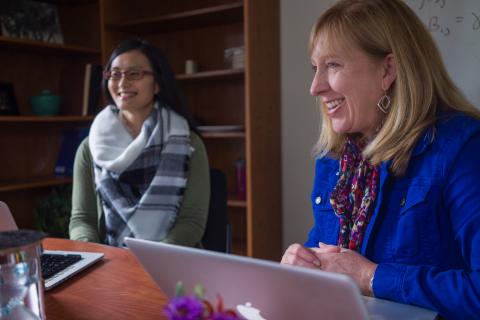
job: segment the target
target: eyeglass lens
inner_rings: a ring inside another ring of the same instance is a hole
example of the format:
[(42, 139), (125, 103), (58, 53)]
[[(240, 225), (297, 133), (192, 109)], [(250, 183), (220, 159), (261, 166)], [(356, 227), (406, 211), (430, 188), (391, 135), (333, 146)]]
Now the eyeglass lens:
[(123, 75), (129, 80), (139, 80), (143, 78), (145, 74), (149, 74), (153, 73), (151, 71), (141, 70), (133, 70), (123, 71), (117, 70), (113, 70), (107, 73), (108, 78), (112, 80), (117, 81), (121, 79)]

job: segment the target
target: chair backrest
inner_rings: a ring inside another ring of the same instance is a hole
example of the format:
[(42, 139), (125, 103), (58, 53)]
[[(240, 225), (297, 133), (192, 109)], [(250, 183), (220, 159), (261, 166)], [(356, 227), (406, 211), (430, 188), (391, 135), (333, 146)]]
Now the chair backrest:
[(0, 201), (0, 231), (6, 231), (17, 230), (17, 226), (9, 208), (4, 202)]
[(209, 210), (207, 223), (205, 232), (202, 239), (202, 243), (205, 249), (221, 252), (230, 253), (231, 251), (231, 231), (228, 217), (227, 202), (228, 197), (227, 193), (227, 183), (225, 175), (221, 170), (211, 168), (210, 171), (210, 181), (211, 189)]

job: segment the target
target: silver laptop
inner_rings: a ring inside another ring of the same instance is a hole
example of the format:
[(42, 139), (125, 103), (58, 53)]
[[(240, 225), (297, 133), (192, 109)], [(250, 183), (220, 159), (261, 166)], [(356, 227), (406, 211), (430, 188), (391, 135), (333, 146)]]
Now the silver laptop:
[[(73, 257), (76, 262), (44, 279), (44, 286), (45, 290), (51, 289), (78, 273), (102, 258), (104, 255), (103, 253), (71, 251), (45, 250), (44, 249), (42, 259), (46, 258), (46, 257), (55, 259), (53, 260), (64, 259), (67, 255), (69, 259)], [(2, 231), (17, 230), (18, 228), (8, 206), (3, 202), (0, 201), (0, 232)]]
[(214, 303), (217, 293), (221, 295), (226, 306), (234, 310), (245, 318), (253, 320), (270, 319), (278, 320), (287, 319), (330, 319), (334, 320), (369, 319), (409, 319), (426, 320), (435, 318), (436, 313), (429, 310), (384, 300), (362, 297), (358, 288), (351, 278), (343, 275), (297, 267), (285, 266), (274, 262), (184, 247), (137, 239), (125, 238), (127, 245), (153, 279), (168, 297), (174, 296), (176, 283), (181, 280), (187, 293), (193, 294), (192, 290), (195, 285), (199, 284), (206, 288), (206, 299)]

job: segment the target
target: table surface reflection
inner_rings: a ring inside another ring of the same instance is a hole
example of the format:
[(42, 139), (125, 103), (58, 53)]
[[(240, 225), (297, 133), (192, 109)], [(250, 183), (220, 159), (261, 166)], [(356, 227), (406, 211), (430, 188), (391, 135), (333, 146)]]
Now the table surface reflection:
[(164, 319), (162, 308), (166, 301), (166, 297), (140, 265), (130, 251), (126, 249), (112, 247), (98, 244), (75, 241), (64, 239), (48, 238), (43, 241), (43, 249), (54, 250), (102, 252), (105, 254), (104, 259), (51, 290), (45, 293), (45, 299), (46, 315), (48, 320), (62, 320), (66, 319), (75, 320), (86, 319), (90, 320), (101, 319)]

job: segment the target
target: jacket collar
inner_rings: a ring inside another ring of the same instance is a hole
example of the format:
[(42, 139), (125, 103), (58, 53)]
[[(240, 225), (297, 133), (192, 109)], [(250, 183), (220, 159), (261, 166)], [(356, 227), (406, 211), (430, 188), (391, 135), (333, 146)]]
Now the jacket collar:
[(434, 137), (434, 126), (430, 126), (424, 133), (422, 138), (418, 140), (412, 152), (412, 157), (416, 156), (424, 152), (431, 143), (433, 143)]

